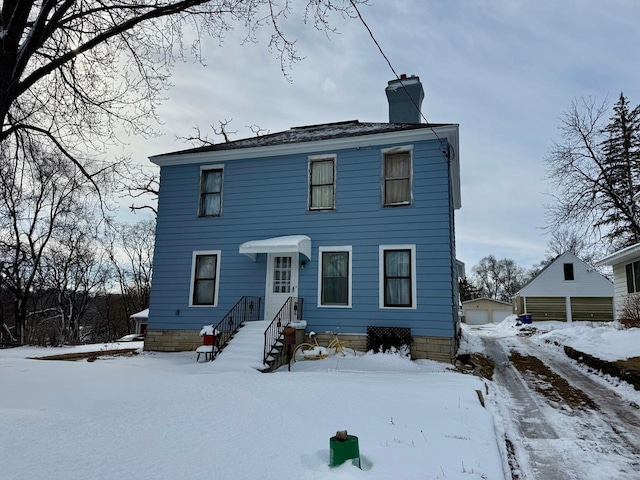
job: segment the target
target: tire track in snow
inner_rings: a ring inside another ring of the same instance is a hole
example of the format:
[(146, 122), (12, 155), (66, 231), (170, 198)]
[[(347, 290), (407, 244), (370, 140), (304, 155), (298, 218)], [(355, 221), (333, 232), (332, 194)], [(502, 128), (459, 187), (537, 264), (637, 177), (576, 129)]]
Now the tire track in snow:
[(510, 413), (516, 424), (517, 429), (521, 435), (521, 439), (511, 439), (512, 442), (524, 444), (524, 450), (528, 457), (528, 463), (535, 474), (535, 479), (554, 480), (582, 480), (589, 477), (582, 470), (579, 462), (575, 462), (567, 452), (565, 445), (553, 427), (554, 422), (547, 420), (546, 406), (540, 396), (531, 389), (519, 373), (512, 365), (504, 348), (497, 338), (491, 337), (481, 337), (487, 355), (492, 358), (495, 364), (494, 380), (505, 391), (509, 394), (515, 407)]
[(640, 413), (637, 406), (631, 405), (610, 388), (594, 380), (570, 359), (562, 354), (558, 355), (550, 354), (546, 348), (542, 348), (536, 345), (529, 339), (523, 339), (522, 343), (531, 354), (537, 357), (558, 374), (564, 378), (573, 386), (588, 394), (598, 407), (600, 418), (610, 426), (613, 432), (620, 438), (631, 455), (635, 456), (636, 467), (640, 469)]

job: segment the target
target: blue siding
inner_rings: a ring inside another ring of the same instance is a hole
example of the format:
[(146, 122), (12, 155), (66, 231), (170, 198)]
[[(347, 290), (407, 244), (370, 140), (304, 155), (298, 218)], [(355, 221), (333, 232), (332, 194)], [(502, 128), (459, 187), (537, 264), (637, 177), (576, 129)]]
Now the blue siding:
[[(365, 333), (367, 325), (391, 325), (411, 328), (414, 335), (449, 337), (454, 336), (455, 292), (457, 278), (452, 276), (454, 259), (453, 228), (453, 210), (449, 185), (449, 168), (436, 141), (413, 143), (413, 203), (409, 206), (386, 208), (381, 207), (381, 148), (393, 146), (363, 148), (224, 162), (223, 215), (215, 218), (198, 218), (197, 213), (199, 196), (200, 164), (162, 167), (149, 329), (198, 329), (204, 324), (218, 321), (243, 294), (264, 297), (266, 254), (258, 255), (257, 263), (238, 253), (238, 246), (246, 241), (284, 235), (303, 234), (312, 238), (312, 259), (299, 274), (299, 295), (305, 299), (304, 317), (311, 329), (320, 331), (340, 329), (343, 333)], [(380, 244), (416, 244), (417, 310), (379, 309), (379, 248)], [(318, 246), (351, 245), (353, 258), (352, 308), (317, 308)], [(221, 250), (219, 303), (217, 307), (188, 307), (192, 256), (195, 250)], [(308, 155), (337, 154), (336, 209), (332, 211), (307, 211)]]

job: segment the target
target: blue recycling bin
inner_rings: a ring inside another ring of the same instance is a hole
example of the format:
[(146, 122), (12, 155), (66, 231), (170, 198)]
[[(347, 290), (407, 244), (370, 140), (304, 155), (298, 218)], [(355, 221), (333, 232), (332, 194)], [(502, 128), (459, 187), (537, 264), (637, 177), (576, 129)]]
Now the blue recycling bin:
[(530, 314), (521, 314), (519, 317), (521, 323), (524, 324), (532, 324), (532, 315)]

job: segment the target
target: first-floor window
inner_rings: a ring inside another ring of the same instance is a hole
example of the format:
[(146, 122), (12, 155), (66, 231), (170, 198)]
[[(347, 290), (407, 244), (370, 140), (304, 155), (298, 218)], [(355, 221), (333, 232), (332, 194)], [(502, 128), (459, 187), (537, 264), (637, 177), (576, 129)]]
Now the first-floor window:
[(220, 251), (208, 251), (206, 252), (194, 252), (193, 257), (191, 295), (190, 304), (204, 306), (217, 306), (219, 275), (219, 265)]
[(627, 289), (628, 293), (636, 293), (640, 292), (640, 261), (637, 261), (626, 265), (626, 271)]
[(415, 245), (401, 246), (380, 246), (380, 257), (381, 307), (404, 308), (415, 308), (416, 302), (415, 263)]
[(320, 247), (319, 252), (320, 261), (319, 282), (320, 289), (319, 294), (319, 306), (335, 306), (340, 307), (351, 306), (351, 246), (344, 247)]

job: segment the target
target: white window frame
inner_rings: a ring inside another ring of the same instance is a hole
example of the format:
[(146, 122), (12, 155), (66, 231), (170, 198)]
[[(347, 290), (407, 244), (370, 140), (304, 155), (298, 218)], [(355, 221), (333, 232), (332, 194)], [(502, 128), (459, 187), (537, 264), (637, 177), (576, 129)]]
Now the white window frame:
[[(352, 266), (353, 254), (351, 245), (345, 246), (320, 246), (318, 249), (318, 287), (317, 306), (320, 308), (352, 308)], [(349, 252), (348, 267), (348, 303), (345, 305), (328, 305), (322, 304), (323, 270), (323, 252), (333, 253), (334, 252)]]
[[(416, 279), (417, 275), (416, 266), (416, 244), (399, 244), (397, 245), (379, 245), (379, 308), (387, 310), (408, 310), (417, 308), (417, 283)], [(385, 276), (384, 267), (384, 253), (388, 250), (410, 250), (411, 258), (411, 288), (412, 304), (409, 306), (385, 306), (384, 301)]]
[[(206, 308), (217, 307), (218, 302), (220, 279), (221, 250), (202, 250), (200, 251), (193, 251), (192, 256), (192, 266), (190, 280), (189, 305), (191, 307), (202, 307)], [(204, 256), (206, 255), (217, 255), (216, 268), (216, 275), (214, 289), (214, 303), (205, 305), (197, 304), (193, 304), (193, 297), (195, 285), (196, 262), (197, 256)]]
[[(223, 212), (224, 198), (224, 165), (222, 164), (220, 165), (204, 165), (200, 167), (200, 172), (198, 188), (198, 195), (197, 214), (199, 218), (216, 218), (222, 216)], [(218, 215), (203, 215), (201, 210), (202, 194), (202, 184), (203, 176), (204, 172), (210, 170), (221, 170), (220, 204), (220, 211)]]
[[(413, 152), (413, 145), (406, 145), (402, 146), (399, 146), (381, 149), (381, 203), (382, 207), (392, 207), (412, 205), (414, 201), (413, 190), (414, 159)], [(409, 153), (410, 159), (409, 186), (410, 193), (408, 202), (394, 203), (386, 204), (386, 173), (385, 168), (386, 162), (385, 162), (387, 154), (397, 154), (400, 153)]]
[[(307, 209), (310, 211), (328, 211), (336, 209), (336, 194), (337, 172), (337, 154), (326, 154), (324, 155), (313, 155), (308, 157), (308, 173), (307, 192), (308, 196)], [(312, 162), (321, 161), (324, 160), (333, 160), (333, 194), (332, 192), (333, 203), (332, 207), (312, 207), (312, 197), (311, 192), (312, 188), (311, 177), (312, 172), (311, 168)]]

